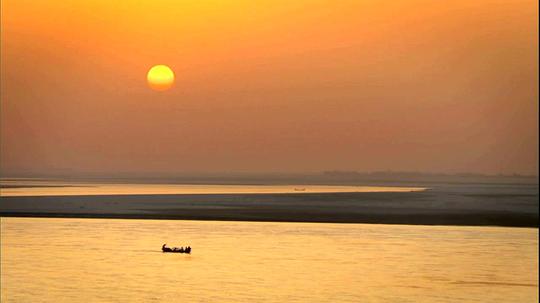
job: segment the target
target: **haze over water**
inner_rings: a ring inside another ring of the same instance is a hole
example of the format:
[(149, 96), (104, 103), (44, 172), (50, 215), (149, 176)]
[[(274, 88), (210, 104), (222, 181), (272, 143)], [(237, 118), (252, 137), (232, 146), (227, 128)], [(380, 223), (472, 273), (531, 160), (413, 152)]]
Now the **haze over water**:
[[(290, 223), (219, 222), (147, 220), (2, 218), (1, 279), (2, 302), (138, 302), (160, 301), (179, 302), (431, 302), (538, 302), (538, 229), (517, 228), (386, 225)], [(190, 245), (194, 249), (191, 255), (161, 253), (160, 248), (164, 242), (172, 246)]]

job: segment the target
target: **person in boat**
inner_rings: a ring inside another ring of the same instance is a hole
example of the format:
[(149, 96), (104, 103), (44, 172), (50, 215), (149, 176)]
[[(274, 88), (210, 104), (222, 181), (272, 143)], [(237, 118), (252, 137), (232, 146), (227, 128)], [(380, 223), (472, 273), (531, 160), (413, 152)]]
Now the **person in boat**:
[(185, 253), (186, 253), (190, 254), (191, 250), (191, 248), (189, 245), (187, 248), (186, 246)]
[(173, 250), (170, 248), (165, 246), (168, 244), (163, 244), (162, 249), (163, 252), (170, 252)]
[(183, 247), (177, 248), (179, 247), (174, 247), (173, 250), (173, 252), (178, 252), (182, 253), (184, 252), (184, 248)]

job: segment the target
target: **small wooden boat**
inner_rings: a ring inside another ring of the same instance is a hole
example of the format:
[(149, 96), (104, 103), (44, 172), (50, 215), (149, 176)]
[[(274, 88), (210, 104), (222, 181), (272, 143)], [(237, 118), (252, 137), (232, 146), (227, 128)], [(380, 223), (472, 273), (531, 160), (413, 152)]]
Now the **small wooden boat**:
[(190, 254), (191, 252), (191, 247), (189, 247), (189, 246), (185, 248), (181, 247), (179, 248), (175, 247), (171, 248), (166, 246), (166, 244), (165, 243), (162, 247), (162, 252), (177, 253), (183, 253)]

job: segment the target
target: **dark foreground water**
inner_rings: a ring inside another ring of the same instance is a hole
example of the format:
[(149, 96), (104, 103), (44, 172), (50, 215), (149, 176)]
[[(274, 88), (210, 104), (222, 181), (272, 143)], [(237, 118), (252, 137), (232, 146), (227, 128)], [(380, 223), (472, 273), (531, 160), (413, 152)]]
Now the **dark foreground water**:
[[(1, 218), (1, 302), (290, 302), (538, 302), (538, 229), (518, 228), (344, 224), (142, 220), (21, 218)], [(192, 245), (192, 255), (161, 253), (160, 248), (164, 242), (171, 246)]]

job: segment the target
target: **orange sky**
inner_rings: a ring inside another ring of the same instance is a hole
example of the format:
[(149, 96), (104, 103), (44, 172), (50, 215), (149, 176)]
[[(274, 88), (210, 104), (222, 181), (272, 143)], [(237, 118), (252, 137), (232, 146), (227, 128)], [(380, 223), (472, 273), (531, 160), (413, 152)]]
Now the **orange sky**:
[[(332, 169), (368, 171), (379, 170), (447, 172), (516, 173), (536, 174), (538, 167), (538, 7), (536, 1), (416, 1), (278, 1), (179, 1), (175, 0), (117, 1), (3, 0), (2, 4), (1, 135), (0, 162), (3, 174), (71, 172), (155, 172), (178, 173), (201, 172), (308, 172)], [(155, 92), (146, 86), (146, 71), (155, 64), (167, 64), (176, 74), (176, 85), (166, 92)]]

